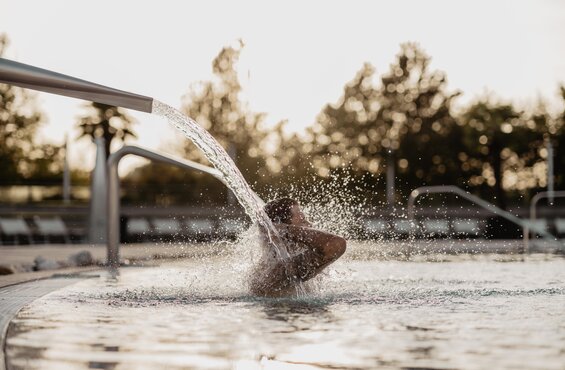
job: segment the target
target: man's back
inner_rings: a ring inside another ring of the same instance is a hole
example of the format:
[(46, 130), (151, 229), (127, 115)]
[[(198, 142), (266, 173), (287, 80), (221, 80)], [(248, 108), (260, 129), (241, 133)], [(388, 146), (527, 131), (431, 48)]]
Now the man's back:
[[(280, 245), (275, 247), (272, 242), (264, 240), (266, 251), (258, 264), (253, 270), (250, 289), (252, 293), (263, 296), (286, 296), (297, 293), (298, 285), (314, 277), (327, 266), (336, 260), (345, 252), (346, 246), (345, 240), (338, 236), (308, 227), (282, 224), (275, 225), (281, 236)], [(281, 258), (273, 249), (278, 247), (286, 249), (288, 257)]]

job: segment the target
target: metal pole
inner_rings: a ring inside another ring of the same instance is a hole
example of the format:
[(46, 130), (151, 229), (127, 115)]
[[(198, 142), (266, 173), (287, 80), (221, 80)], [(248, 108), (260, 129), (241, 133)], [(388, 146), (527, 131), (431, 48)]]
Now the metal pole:
[(122, 156), (118, 157), (113, 153), (108, 160), (108, 190), (107, 194), (108, 198), (107, 221), (107, 262), (108, 266), (115, 268), (119, 267), (120, 258), (119, 255), (120, 231), (120, 204), (118, 164)]
[(132, 93), (112, 88), (48, 70), (2, 58), (0, 58), (0, 83), (4, 83), (59, 95), (92, 101), (105, 104), (127, 108), (149, 113), (153, 112), (152, 111), (153, 98)]
[(392, 150), (393, 149), (389, 149), (387, 155), (387, 165), (386, 163), (387, 169), (386, 175), (387, 199), (387, 204), (390, 208), (394, 208), (395, 196), (395, 169), (394, 156)]
[(91, 194), (90, 207), (89, 230), (89, 242), (96, 244), (106, 242), (107, 235), (106, 230), (107, 198), (106, 194), (107, 188), (107, 184), (106, 157), (103, 138), (96, 138), (95, 142), (97, 150), (95, 166), (91, 174)]
[(68, 161), (68, 137), (69, 136), (65, 135), (65, 155), (64, 160), (63, 183), (63, 200), (64, 204), (66, 204), (70, 203), (71, 183), (69, 166)]
[[(233, 192), (229, 187), (226, 187), (227, 195), (227, 202), (229, 206), (231, 206), (238, 203), (234, 193)], [(237, 153), (236, 147), (231, 142), (228, 146), (228, 153), (232, 160), (236, 163), (236, 159)]]
[(547, 142), (547, 179), (548, 201), (548, 205), (553, 205), (554, 201), (554, 195), (553, 197), (554, 189), (554, 167), (553, 148), (550, 138)]
[[(423, 194), (438, 193), (451, 193), (456, 194), (478, 205), (487, 210), (508, 220), (521, 227), (524, 235), (531, 229), (548, 240), (552, 241), (556, 240), (555, 236), (535, 225), (528, 225), (528, 221), (519, 218), (506, 211), (501, 209), (494, 205), (455, 186), (446, 185), (448, 186), (435, 186), (421, 187), (414, 190), (411, 193), (408, 200), (407, 212), (409, 220), (413, 221), (415, 215), (414, 211), (415, 201), (418, 196)], [(525, 252), (529, 249), (529, 245), (525, 245)], [(527, 243), (527, 239), (525, 236), (523, 240)], [(536, 199), (537, 194), (534, 198)]]
[(183, 168), (200, 171), (212, 175), (227, 186), (220, 171), (213, 168), (190, 161), (163, 154), (158, 153), (136, 146), (124, 146), (119, 150), (111, 154), (108, 159), (107, 164), (108, 179), (107, 186), (107, 200), (108, 204), (106, 217), (107, 237), (107, 263), (110, 267), (115, 268), (119, 267), (120, 257), (119, 258), (120, 235), (120, 195), (119, 191), (120, 185), (119, 181), (118, 166), (121, 159), (125, 156), (130, 154), (146, 158), (151, 160), (173, 165)]
[[(537, 218), (537, 211), (536, 213), (537, 207), (537, 203), (542, 199), (551, 197), (552, 199), (556, 197), (561, 198), (565, 198), (565, 191), (553, 191), (551, 192), (542, 192), (535, 194), (532, 198), (530, 206), (530, 223), (534, 223)], [(526, 237), (525, 240), (529, 240)], [(529, 243), (528, 245), (528, 250), (529, 248)]]

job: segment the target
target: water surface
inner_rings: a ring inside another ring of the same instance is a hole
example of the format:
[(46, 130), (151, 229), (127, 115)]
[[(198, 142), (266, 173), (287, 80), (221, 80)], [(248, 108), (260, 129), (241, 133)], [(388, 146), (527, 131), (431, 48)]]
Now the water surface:
[(556, 256), (510, 257), (505, 256), (451, 257), (445, 262), (381, 261), (345, 258), (312, 284), (315, 292), (304, 298), (267, 299), (249, 296), (244, 278), (248, 267), (236, 254), (168, 263), (160, 267), (124, 268), (116, 279), (106, 275), (86, 280), (47, 295), (21, 311), (13, 323), (6, 349), (12, 368), (41, 369), (90, 368), (119, 369), (190, 368), (207, 369), (353, 369), (358, 368), (563, 369), (565, 362), (565, 260)]

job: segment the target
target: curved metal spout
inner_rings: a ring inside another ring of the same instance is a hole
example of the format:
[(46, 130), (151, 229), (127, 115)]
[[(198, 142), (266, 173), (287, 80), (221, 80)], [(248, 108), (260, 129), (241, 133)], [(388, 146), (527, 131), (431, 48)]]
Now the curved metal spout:
[(132, 109), (144, 112), (151, 113), (152, 109), (153, 98), (135, 94), (97, 84), (62, 74), (2, 58), (0, 58), (0, 83), (4, 83), (41, 91), (121, 107)]
[(216, 169), (190, 161), (159, 153), (135, 146), (124, 146), (119, 150), (111, 154), (107, 161), (107, 171), (108, 175), (107, 190), (107, 205), (106, 225), (107, 231), (107, 262), (110, 267), (115, 268), (119, 267), (119, 263), (120, 231), (119, 227), (120, 221), (120, 199), (119, 188), (120, 184), (118, 172), (118, 166), (121, 159), (127, 155), (134, 155), (146, 158), (151, 160), (168, 164), (187, 169), (200, 171), (211, 175), (223, 183), (227, 185), (220, 171)]

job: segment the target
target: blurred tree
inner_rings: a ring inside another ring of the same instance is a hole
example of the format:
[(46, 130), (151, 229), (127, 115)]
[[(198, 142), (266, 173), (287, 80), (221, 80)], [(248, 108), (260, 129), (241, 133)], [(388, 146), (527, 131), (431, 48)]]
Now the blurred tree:
[(110, 156), (111, 145), (113, 141), (118, 140), (123, 143), (127, 138), (135, 138), (137, 137), (132, 128), (134, 122), (133, 118), (126, 113), (122, 108), (94, 102), (84, 104), (87, 111), (85, 115), (79, 118), (77, 125), (81, 132), (79, 138), (87, 136), (93, 139), (100, 137), (105, 140), (105, 145), (106, 157)]
[[(378, 92), (374, 87), (372, 80), (374, 69), (370, 64), (366, 63), (351, 82), (346, 84), (343, 95), (336, 104), (327, 104), (318, 116), (313, 126), (307, 129), (306, 141), (301, 150), (311, 156), (312, 164), (318, 176), (328, 177), (332, 169), (347, 167), (350, 163), (355, 172), (377, 172), (379, 163), (378, 150), (375, 140), (378, 136), (375, 128), (377, 115), (380, 108)], [(295, 154), (298, 160), (303, 159), (300, 152)], [(306, 167), (303, 163), (294, 166), (299, 168)]]
[[(531, 197), (534, 192), (547, 190), (547, 167), (548, 153), (547, 146), (550, 141), (554, 149), (553, 153), (555, 180), (557, 180), (559, 169), (559, 149), (555, 147), (558, 142), (561, 130), (560, 126), (559, 117), (555, 117), (547, 111), (545, 103), (541, 100), (536, 109), (530, 114), (524, 117), (525, 123), (524, 127), (512, 133), (512, 144), (511, 149), (520, 154), (520, 159), (523, 164), (529, 179), (529, 183), (524, 185), (523, 180), (518, 189), (525, 188)], [(525, 170), (520, 171), (516, 171), (518, 175)]]
[[(223, 48), (212, 62), (214, 77), (213, 81), (206, 81), (192, 87), (190, 91), (183, 99), (181, 110), (188, 116), (193, 118), (201, 125), (208, 130), (230, 155), (248, 182), (255, 185), (257, 191), (261, 191), (268, 183), (272, 183), (272, 175), (280, 170), (278, 162), (272, 157), (282, 134), (283, 122), (268, 130), (264, 127), (266, 114), (251, 112), (245, 103), (240, 100), (241, 87), (236, 70), (236, 66), (243, 44), (241, 40), (237, 46)], [(190, 141), (183, 148), (184, 153), (189, 158), (203, 163), (207, 162), (202, 154)], [(219, 186), (214, 182), (214, 186)]]
[[(212, 80), (192, 85), (190, 90), (183, 98), (181, 111), (194, 119), (211, 133), (230, 155), (246, 179), (258, 193), (266, 191), (270, 185), (276, 184), (276, 179), (281, 169), (280, 164), (274, 155), (282, 137), (282, 122), (269, 129), (264, 126), (265, 114), (251, 112), (245, 103), (240, 100), (241, 87), (237, 74), (236, 65), (244, 43), (240, 43), (236, 46), (223, 48), (212, 62), (214, 76)], [(127, 196), (136, 201), (151, 201), (161, 204), (172, 204), (176, 202), (205, 204), (226, 202), (228, 194), (224, 185), (211, 176), (193, 171), (189, 172), (168, 166), (149, 164), (132, 171), (124, 181), (125, 186), (139, 188), (139, 192), (133, 192)], [(183, 140), (181, 150), (184, 157), (205, 164), (209, 164), (205, 157), (191, 142)], [(154, 176), (156, 170), (160, 176)], [(157, 193), (152, 189), (161, 189)], [(187, 188), (191, 191), (182, 191)]]
[[(504, 186), (504, 175), (512, 173), (515, 179), (519, 172), (533, 165), (538, 158), (536, 153), (543, 145), (543, 134), (541, 134), (541, 126), (546, 126), (545, 116), (536, 116), (531, 120), (526, 119), (524, 113), (517, 111), (513, 105), (509, 104), (492, 103), (486, 98), (473, 104), (462, 114), (461, 119), (465, 126), (465, 164), (470, 186), (480, 188), (480, 192), (483, 197), (493, 200), (502, 208), (507, 208), (507, 201)], [(494, 188), (494, 192), (489, 191)]]
[[(565, 190), (565, 108), (557, 119), (554, 128), (550, 132), (555, 152), (554, 151), (555, 187), (556, 190)], [(565, 85), (561, 85), (559, 88), (560, 96), (565, 104)]]
[(384, 152), (389, 151), (393, 154), (394, 164), (397, 169), (397, 189), (406, 196), (417, 186), (452, 184), (463, 186), (465, 181), (461, 171), (461, 165), (458, 154), (462, 141), (461, 128), (450, 111), (453, 99), (459, 96), (459, 92), (451, 93), (447, 91), (447, 81), (444, 73), (436, 70), (430, 70), (429, 66), (431, 59), (416, 43), (401, 44), (401, 50), (389, 71), (381, 79), (381, 87), (379, 96), (380, 106), (376, 120), (380, 136), (380, 155), (384, 158)]
[[(15, 184), (30, 180), (37, 181), (47, 181), (60, 178), (62, 169), (61, 148), (53, 145), (42, 145), (35, 143), (35, 136), (44, 118), (38, 108), (34, 97), (25, 90), (11, 85), (0, 84), (0, 164), (1, 182), (5, 184)], [(8, 43), (8, 37), (3, 33), (0, 37), (0, 56), (4, 56)]]
[(203, 206), (214, 204), (222, 204), (226, 202), (225, 186), (210, 175), (178, 168), (170, 165), (157, 163), (149, 163), (135, 169), (126, 175), (122, 183), (122, 187), (125, 191), (124, 193), (123, 202), (139, 205), (151, 205), (166, 206), (188, 204)]
[(318, 177), (318, 172), (313, 164), (312, 153), (314, 146), (311, 141), (296, 133), (295, 133), (286, 138), (283, 134), (279, 135), (278, 150), (274, 153), (273, 157), (283, 174), (277, 178), (277, 183), (281, 189), (301, 181), (308, 183), (308, 179)]
[(354, 79), (344, 87), (344, 94), (337, 104), (326, 106), (318, 117), (316, 122), (309, 130), (304, 150), (311, 153), (314, 166), (320, 176), (327, 176), (331, 168), (351, 166), (351, 172), (357, 175), (368, 172), (375, 175), (382, 174), (387, 159), (393, 151), (395, 159), (393, 164), (399, 168), (397, 176), (400, 189), (407, 193), (414, 185), (462, 182), (456, 153), (457, 141), (461, 141), (460, 130), (450, 112), (451, 100), (459, 94), (446, 92), (446, 80), (443, 73), (429, 70), (429, 58), (415, 43), (404, 44), (387, 74), (382, 76), (380, 87), (375, 87), (371, 80), (375, 69), (366, 63)]

